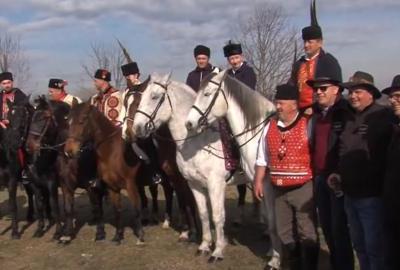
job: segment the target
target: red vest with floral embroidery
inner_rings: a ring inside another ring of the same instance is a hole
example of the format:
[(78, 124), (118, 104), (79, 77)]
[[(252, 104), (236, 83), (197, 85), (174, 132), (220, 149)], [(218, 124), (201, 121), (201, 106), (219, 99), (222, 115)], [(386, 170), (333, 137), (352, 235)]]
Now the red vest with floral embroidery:
[(283, 131), (279, 130), (276, 119), (271, 120), (266, 138), (268, 159), (268, 164), (273, 185), (286, 187), (302, 185), (312, 179), (311, 160), (309, 141), (307, 133), (308, 119), (302, 116), (291, 129)]
[(299, 108), (306, 108), (311, 106), (313, 102), (313, 89), (307, 84), (307, 80), (313, 80), (316, 68), (317, 58), (319, 57), (314, 57), (314, 58), (304, 62), (301, 65), (298, 73), (298, 77), (299, 99)]

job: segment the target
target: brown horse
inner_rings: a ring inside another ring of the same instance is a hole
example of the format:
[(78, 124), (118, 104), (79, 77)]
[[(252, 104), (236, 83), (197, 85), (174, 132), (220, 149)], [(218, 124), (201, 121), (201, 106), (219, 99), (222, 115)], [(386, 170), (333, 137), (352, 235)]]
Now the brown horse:
[(121, 128), (115, 126), (100, 112), (94, 107), (87, 102), (77, 105), (71, 110), (69, 122), (70, 123), (68, 137), (64, 149), (66, 155), (72, 157), (78, 156), (84, 143), (89, 141), (93, 141), (97, 162), (97, 171), (99, 178), (105, 182), (112, 203), (115, 211), (115, 218), (116, 232), (112, 242), (120, 243), (123, 238), (123, 228), (121, 220), (122, 205), (121, 190), (126, 188), (129, 199), (133, 205), (134, 215), (134, 232), (138, 239), (138, 244), (143, 243), (144, 233), (141, 222), (140, 215), (140, 207), (139, 196), (136, 183), (136, 178), (141, 171), (141, 163), (138, 157), (133, 155), (129, 162), (125, 159), (126, 143), (122, 140)]
[[(183, 241), (187, 240), (192, 241), (196, 241), (196, 237), (200, 234), (198, 225), (196, 216), (197, 211), (194, 197), (189, 187), (186, 179), (184, 179), (178, 169), (176, 161), (176, 145), (167, 126), (159, 128), (154, 138), (157, 142), (158, 156), (158, 161), (162, 170), (164, 171), (176, 192), (180, 211), (181, 220), (184, 221), (181, 235), (179, 236), (179, 240)], [(140, 102), (142, 93), (147, 86), (149, 79), (148, 79), (141, 84), (135, 87), (127, 93), (124, 103), (124, 105), (127, 109), (127, 115), (124, 122), (123, 135), (127, 141), (132, 142), (136, 140), (136, 136), (132, 132), (133, 119)], [(128, 97), (133, 96), (133, 101)]]

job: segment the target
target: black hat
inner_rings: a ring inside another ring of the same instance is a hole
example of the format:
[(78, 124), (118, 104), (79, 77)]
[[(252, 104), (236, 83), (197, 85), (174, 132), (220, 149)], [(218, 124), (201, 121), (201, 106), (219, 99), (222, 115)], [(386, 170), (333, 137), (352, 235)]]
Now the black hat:
[(315, 74), (315, 79), (311, 80), (307, 80), (306, 82), (310, 87), (314, 88), (315, 85), (319, 85), (327, 83), (333, 84), (339, 86), (342, 81), (342, 75), (341, 68), (336, 59), (332, 57), (323, 57), (318, 59), (318, 67)]
[(392, 92), (396, 91), (400, 91), (400, 75), (396, 75), (393, 79), (392, 81), (392, 85), (389, 87), (386, 88), (381, 92), (387, 95), (390, 95)]
[(228, 44), (223, 47), (224, 55), (225, 57), (229, 57), (233, 55), (242, 54), (242, 49), (241, 44), (235, 44), (230, 41), (229, 40)]
[(123, 76), (126, 76), (134, 74), (140, 74), (138, 66), (136, 62), (132, 62), (121, 66), (121, 71), (122, 69)]
[(49, 82), (48, 87), (51, 88), (63, 90), (65, 85), (67, 85), (67, 81), (61, 80), (63, 79), (57, 79), (53, 78), (49, 80)]
[(298, 100), (299, 98), (299, 91), (297, 87), (297, 86), (289, 84), (287, 84), (277, 85), (275, 99), (278, 100)]
[(194, 49), (194, 57), (197, 57), (199, 55), (205, 55), (209, 57), (210, 57), (210, 48), (207, 47), (203, 45), (197, 45)]
[(95, 73), (94, 77), (98, 79), (100, 79), (108, 82), (111, 81), (111, 74), (108, 70), (104, 69), (98, 69)]
[(9, 80), (13, 81), (13, 76), (11, 72), (2, 72), (0, 75), (0, 83), (5, 80)]
[(374, 79), (372, 75), (368, 73), (360, 71), (356, 71), (352, 77), (350, 77), (349, 81), (341, 84), (339, 85), (347, 89), (362, 88), (368, 91), (373, 95), (374, 99), (381, 97), (381, 93), (380, 92), (374, 85)]
[(306, 27), (302, 29), (302, 36), (303, 40), (321, 39), (323, 38), (322, 34), (322, 30), (318, 23), (316, 13), (316, 9), (315, 0), (311, 0), (310, 10), (311, 20), (311, 25)]

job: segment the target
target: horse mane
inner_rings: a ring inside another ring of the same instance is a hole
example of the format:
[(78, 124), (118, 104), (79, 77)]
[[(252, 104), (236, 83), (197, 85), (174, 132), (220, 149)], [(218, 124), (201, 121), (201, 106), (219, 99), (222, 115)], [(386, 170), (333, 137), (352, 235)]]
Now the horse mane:
[(88, 102), (86, 102), (78, 104), (71, 109), (70, 114), (72, 118), (78, 119), (79, 116), (82, 115), (89, 118), (89, 121), (93, 121), (93, 123), (95, 123), (98, 128), (102, 127), (106, 133), (115, 131), (115, 129), (117, 129), (105, 115), (99, 111), (96, 107), (92, 105)]
[(209, 74), (201, 80), (200, 84), (199, 89), (203, 89), (217, 74), (218, 73), (213, 72)]
[(261, 119), (265, 118), (267, 113), (270, 108), (271, 102), (263, 96), (235, 78), (225, 74), (224, 84), (225, 82), (225, 89), (228, 96), (232, 97), (239, 106), (240, 107), (246, 122), (246, 128), (252, 128), (259, 124)]

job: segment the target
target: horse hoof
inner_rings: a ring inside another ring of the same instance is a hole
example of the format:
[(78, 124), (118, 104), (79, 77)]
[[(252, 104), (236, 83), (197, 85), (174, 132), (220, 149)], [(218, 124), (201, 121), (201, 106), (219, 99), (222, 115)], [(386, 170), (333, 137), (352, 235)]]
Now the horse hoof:
[(71, 243), (72, 239), (72, 237), (70, 236), (61, 236), (59, 239), (59, 244), (61, 244), (66, 245)]
[(169, 229), (170, 228), (170, 224), (169, 220), (165, 220), (162, 225), (162, 229)]
[(137, 240), (136, 245), (137, 246), (144, 246), (145, 244), (146, 243), (142, 240)]
[(55, 233), (52, 238), (54, 240), (59, 240), (61, 238), (61, 234), (59, 233)]
[(33, 238), (40, 238), (44, 235), (44, 231), (39, 229), (40, 230), (38, 230), (34, 233)]
[(197, 250), (196, 255), (197, 256), (204, 256), (204, 257), (209, 255), (209, 251), (205, 250)]
[(116, 245), (120, 245), (122, 242), (122, 238), (118, 237), (114, 237), (111, 241), (112, 243)]
[(99, 242), (104, 241), (106, 237), (104, 236), (106, 235), (96, 235), (95, 238), (95, 242)]
[(212, 256), (208, 259), (208, 263), (212, 264), (215, 263), (222, 261), (223, 259), (222, 257), (218, 257)]

